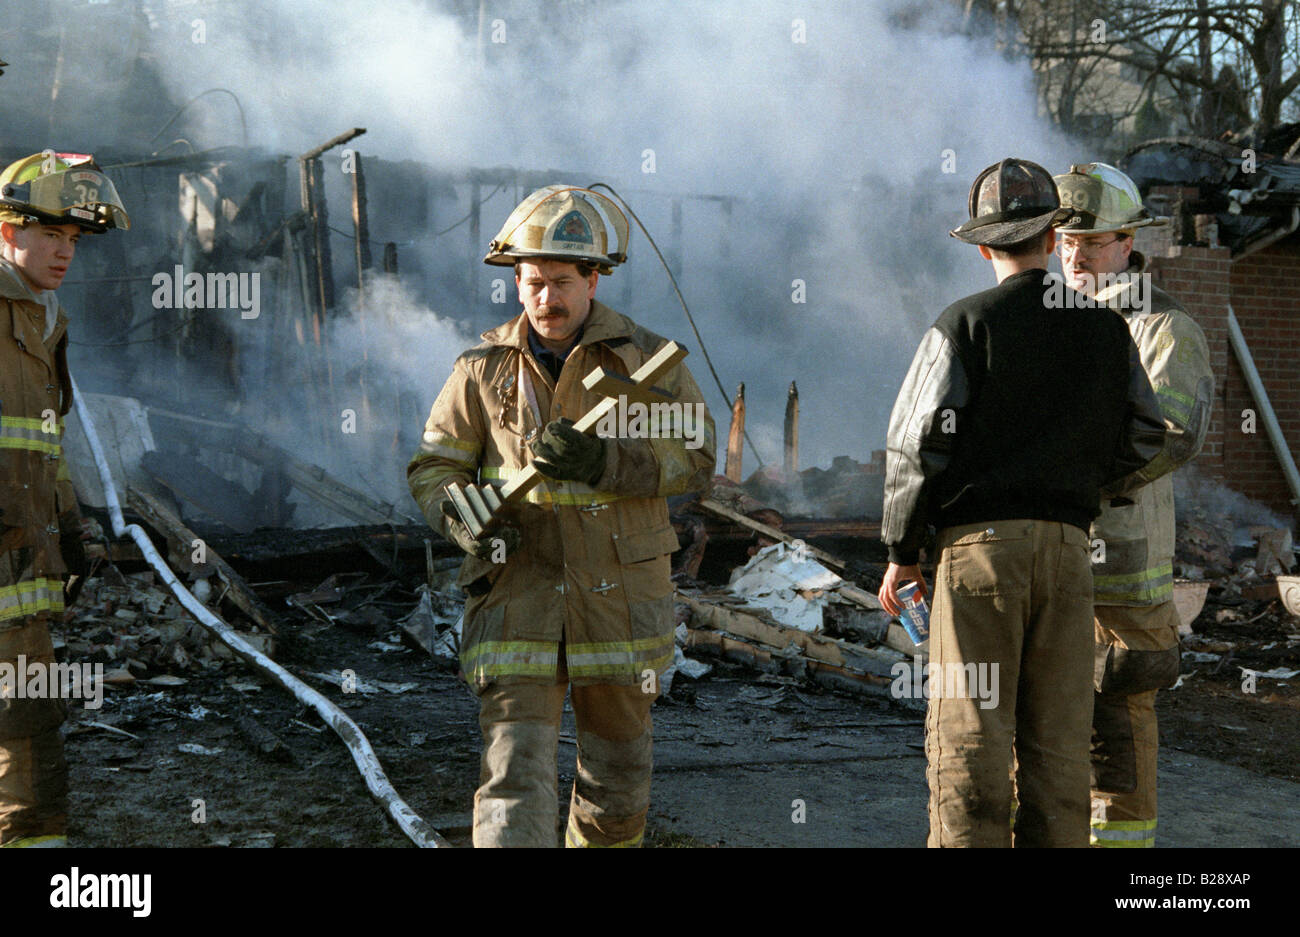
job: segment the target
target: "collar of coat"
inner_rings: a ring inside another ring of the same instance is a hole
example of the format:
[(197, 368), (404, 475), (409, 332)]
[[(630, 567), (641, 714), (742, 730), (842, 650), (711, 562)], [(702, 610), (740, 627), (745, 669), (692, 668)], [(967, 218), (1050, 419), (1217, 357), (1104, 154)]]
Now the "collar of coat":
[(1148, 265), (1146, 255), (1133, 249), (1130, 253), (1130, 263), (1124, 272), (1130, 279), (1113, 285), (1098, 292), (1095, 298), (1098, 303), (1122, 314), (1131, 313), (1144, 302), (1149, 305), (1151, 298), (1145, 285), (1139, 289), (1136, 278), (1146, 272)]
[[(6, 299), (16, 304), (25, 303), (39, 310), (40, 334), (44, 334), (45, 320), (45, 307), (34, 299), (32, 292), (25, 282), (19, 279), (19, 275), (10, 263), (0, 264), (0, 299)], [(66, 330), (68, 319), (64, 309), (60, 303), (57, 308), (56, 323), (53, 331), (47, 341), (58, 342)], [(13, 334), (15, 338), (22, 338), (16, 317), (13, 326)]]
[[(604, 341), (630, 338), (637, 327), (633, 321), (593, 299), (588, 317), (584, 324), (583, 334), (576, 346), (586, 346)], [(521, 312), (517, 317), (481, 334), (483, 340), (493, 345), (510, 347), (527, 351), (529, 326), (526, 312)]]

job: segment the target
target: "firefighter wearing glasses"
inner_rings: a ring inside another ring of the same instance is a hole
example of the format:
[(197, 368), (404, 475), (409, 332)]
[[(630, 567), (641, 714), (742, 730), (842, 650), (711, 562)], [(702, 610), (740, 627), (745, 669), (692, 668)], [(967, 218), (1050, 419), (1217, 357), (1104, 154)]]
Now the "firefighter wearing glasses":
[[(76, 555), (80, 533), (80, 515), (61, 453), (62, 417), (73, 403), (67, 365), (67, 317), (54, 294), (67, 272), (82, 233), (129, 227), (129, 220), (111, 181), (99, 171), (90, 157), (44, 152), (17, 161), (0, 173), (0, 533), (0, 664), (17, 671), (20, 661), (29, 669), (53, 664), (54, 654), (48, 623), (63, 611), (64, 555)], [(59, 728), (66, 715), (66, 702), (52, 694), (46, 698), (0, 698), (0, 847), (66, 845), (67, 768)]]
[[(468, 553), (457, 582), (467, 594), (460, 657), (462, 674), (479, 698), (483, 747), (480, 782), (475, 798), (473, 840), (476, 846), (555, 846), (558, 730), (568, 686), (576, 721), (578, 762), (565, 838), (566, 846), (635, 846), (641, 842), (649, 803), (651, 764), (651, 705), (658, 692), (658, 678), (673, 660), (673, 613), (669, 555), (678, 548), (665, 497), (706, 488), (715, 462), (713, 425), (691, 374), (680, 364), (659, 384), (704, 419), (693, 442), (674, 425), (649, 426), (642, 438), (600, 438), (579, 434), (571, 425), (602, 398), (583, 387), (583, 378), (597, 366), (630, 375), (664, 345), (666, 341), (593, 299), (598, 280), (626, 258), (627, 222), (614, 202), (589, 190), (557, 185), (538, 190), (516, 208), (490, 246), (485, 263), (514, 267), (523, 313), (482, 335), (483, 343), (460, 355), (428, 418), (419, 451), (408, 465), (409, 488), (430, 524)], [(547, 478), (511, 516), (511, 525), (476, 540), (450, 507), (445, 488), (452, 482), (506, 483), (532, 462)]]
[(1180, 666), (1178, 618), (1173, 601), (1174, 510), (1172, 472), (1198, 454), (1208, 427), (1214, 384), (1205, 337), (1200, 327), (1168, 293), (1149, 285), (1145, 256), (1132, 248), (1136, 228), (1168, 223), (1145, 209), (1133, 180), (1111, 165), (1095, 163), (1074, 166), (1055, 179), (1063, 205), (1073, 212), (1056, 230), (1061, 237), (1061, 262), (1068, 284), (1125, 317), (1159, 403), (1167, 431), (1162, 455), (1130, 479), (1127, 490), (1105, 502), (1091, 530), (1091, 539), (1103, 541), (1104, 561), (1094, 564), (1095, 642), (1091, 842), (1100, 847), (1154, 847), (1157, 823), (1156, 768), (1158, 739), (1155, 709), (1156, 691), (1175, 682)]

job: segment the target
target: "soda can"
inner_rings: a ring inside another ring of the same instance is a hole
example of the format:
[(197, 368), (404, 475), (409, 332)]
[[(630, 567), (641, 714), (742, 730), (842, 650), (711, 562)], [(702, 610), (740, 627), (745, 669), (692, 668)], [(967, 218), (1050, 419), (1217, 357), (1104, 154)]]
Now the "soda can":
[(915, 582), (908, 582), (897, 588), (897, 595), (903, 608), (899, 619), (914, 644), (919, 645), (928, 639), (929, 634), (928, 623), (929, 614), (928, 605), (923, 595), (919, 594), (920, 590), (919, 584)]

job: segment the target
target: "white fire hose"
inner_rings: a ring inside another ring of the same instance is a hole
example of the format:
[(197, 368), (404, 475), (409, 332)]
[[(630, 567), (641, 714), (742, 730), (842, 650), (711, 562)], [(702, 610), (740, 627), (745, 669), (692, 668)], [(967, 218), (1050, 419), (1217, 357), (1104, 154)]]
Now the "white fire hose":
[(110, 470), (83, 397), (73, 380), (74, 401), (99, 473), (115, 538), (129, 533), (148, 562), (170, 588), (184, 607), (208, 630), (256, 670), (288, 690), (303, 704), (311, 707), (347, 746), (372, 795), (383, 804), (399, 827), (418, 847), (449, 847), (448, 841), (418, 815), (402, 800), (385, 775), (376, 753), (356, 723), (326, 697), (301, 681), (241, 638), (233, 629), (204, 606), (179, 580), (156, 550), (143, 529), (137, 524), (125, 524)]

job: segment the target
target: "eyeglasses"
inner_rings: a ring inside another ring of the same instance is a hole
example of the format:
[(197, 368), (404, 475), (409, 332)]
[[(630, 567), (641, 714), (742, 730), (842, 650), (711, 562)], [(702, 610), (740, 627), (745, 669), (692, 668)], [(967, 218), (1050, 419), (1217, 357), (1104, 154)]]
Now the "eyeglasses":
[(1058, 240), (1057, 251), (1063, 258), (1077, 251), (1085, 258), (1092, 258), (1097, 256), (1106, 248), (1120, 240), (1124, 239), (1125, 235), (1118, 235), (1109, 241), (1098, 243), (1062, 235)]

